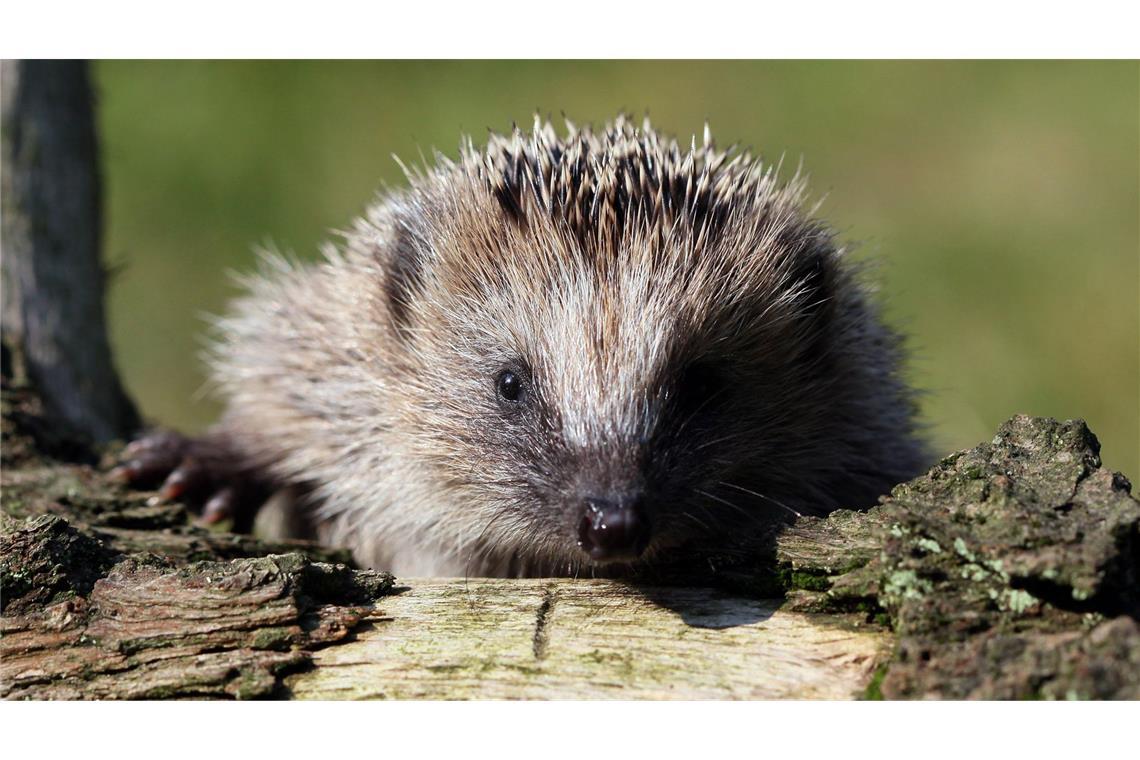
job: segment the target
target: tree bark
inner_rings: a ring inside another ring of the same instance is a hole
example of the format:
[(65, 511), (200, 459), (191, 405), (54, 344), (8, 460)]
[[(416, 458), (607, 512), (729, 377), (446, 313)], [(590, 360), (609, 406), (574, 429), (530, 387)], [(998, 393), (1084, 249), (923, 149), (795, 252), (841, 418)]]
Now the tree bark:
[(101, 263), (102, 203), (93, 97), (86, 61), (4, 61), (0, 66), (3, 113), (2, 161), (3, 327), (6, 359), (15, 375), (25, 375), (37, 387), (50, 420), (98, 443), (126, 436), (138, 426), (138, 417), (114, 369), (106, 331), (104, 300), (105, 272)]
[(950, 456), (871, 510), (804, 519), (734, 546), (693, 547), (674, 562), (625, 580), (401, 579), (348, 567), (341, 554), (303, 542), (272, 543), (197, 527), (183, 508), (123, 488), (106, 477), (111, 451), (102, 463), (60, 462), (36, 448), (34, 394), (5, 380), (0, 539), (0, 698), (845, 698), (1140, 698), (1140, 507), (1126, 479), (1101, 467), (1096, 439), (1082, 423), (1016, 416), (991, 441)]

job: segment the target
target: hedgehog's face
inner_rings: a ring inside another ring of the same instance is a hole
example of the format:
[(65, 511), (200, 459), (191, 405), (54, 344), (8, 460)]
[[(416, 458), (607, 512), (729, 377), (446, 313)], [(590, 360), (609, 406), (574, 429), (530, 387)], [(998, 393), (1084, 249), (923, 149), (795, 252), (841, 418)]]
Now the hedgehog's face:
[(462, 442), (452, 465), (462, 468), (469, 488), (481, 493), (469, 502), (496, 505), (485, 537), (511, 547), (524, 540), (522, 555), (560, 565), (630, 563), (709, 530), (723, 532), (778, 515), (779, 508), (756, 497), (766, 492), (764, 460), (781, 444), (773, 384), (780, 375), (777, 356), (760, 367), (733, 349), (734, 343), (715, 331), (725, 326), (716, 317), (700, 328), (691, 305), (625, 277), (620, 285), (589, 282), (583, 277), (540, 290), (549, 297), (537, 300), (530, 292), (499, 293), (454, 326), (463, 350), (452, 353), (453, 367), (463, 367), (466, 382), (451, 407), (464, 407)]
[(473, 550), (512, 557), (531, 573), (641, 560), (709, 530), (721, 533), (780, 517), (782, 508), (770, 488), (773, 468), (780, 468), (781, 449), (796, 444), (780, 431), (789, 388), (800, 382), (791, 369), (799, 361), (780, 346), (803, 344), (789, 339), (799, 323), (780, 310), (793, 310), (807, 298), (781, 301), (776, 293), (758, 290), (712, 302), (700, 283), (689, 289), (673, 278), (677, 274), (630, 266), (611, 270), (604, 276), (587, 265), (564, 269), (505, 273), (499, 278), (442, 287), (432, 299), (432, 330), (420, 332), (421, 355), (445, 361), (423, 369), (436, 377), (422, 433), (432, 439), (424, 450), (448, 453), (443, 463), (456, 490), (456, 508), (477, 515), (481, 530)]
[(825, 373), (835, 256), (828, 233), (798, 213), (799, 187), (777, 189), (770, 176), (748, 160), (730, 161), (707, 145), (684, 156), (677, 147), (623, 126), (599, 140), (586, 135), (558, 145), (549, 129), (465, 156), (465, 164), (418, 180), (414, 198), (393, 211), (385, 287), (391, 322), (406, 340), (410, 388), (419, 400), (412, 429), (447, 502), (432, 515), (432, 530), (451, 533), (460, 550), (523, 563), (515, 571), (537, 573), (640, 560), (706, 530), (720, 533), (782, 515), (781, 496), (792, 482), (803, 490), (812, 441), (826, 440), (829, 385)]

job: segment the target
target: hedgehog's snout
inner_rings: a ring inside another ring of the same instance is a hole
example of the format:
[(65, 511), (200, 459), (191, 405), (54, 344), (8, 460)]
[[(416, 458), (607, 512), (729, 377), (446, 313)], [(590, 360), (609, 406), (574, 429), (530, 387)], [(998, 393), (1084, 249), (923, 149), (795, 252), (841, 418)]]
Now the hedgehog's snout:
[(588, 498), (583, 501), (578, 527), (578, 544), (592, 559), (603, 562), (636, 560), (644, 552), (652, 537), (652, 525), (645, 498), (640, 494), (629, 494), (618, 498)]

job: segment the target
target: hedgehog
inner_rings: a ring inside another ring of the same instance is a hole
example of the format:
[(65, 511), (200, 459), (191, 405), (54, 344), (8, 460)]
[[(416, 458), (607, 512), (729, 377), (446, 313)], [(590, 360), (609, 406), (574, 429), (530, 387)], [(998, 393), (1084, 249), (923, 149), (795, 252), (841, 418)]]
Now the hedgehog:
[(697, 544), (717, 546), (759, 528), (844, 507), (867, 507), (926, 462), (913, 390), (903, 381), (904, 341), (881, 319), (873, 285), (809, 203), (803, 175), (781, 180), (778, 168), (745, 151), (717, 149), (707, 128), (687, 145), (622, 116), (597, 130), (568, 123), (561, 137), (548, 119), (489, 138), (482, 148), (466, 137), (455, 160), (437, 153), (433, 164), (404, 169), (408, 187), (383, 194), (315, 264), (303, 265), (269, 252), (227, 315), (216, 321), (210, 379), (226, 401), (220, 421), (200, 437), (154, 432), (130, 445), (118, 475), (135, 485), (160, 484), (163, 497), (189, 501), (211, 522), (229, 516), (243, 530), (269, 495), (282, 492), (291, 532), (351, 550), (358, 564), (406, 575), (527, 576), (630, 571)]

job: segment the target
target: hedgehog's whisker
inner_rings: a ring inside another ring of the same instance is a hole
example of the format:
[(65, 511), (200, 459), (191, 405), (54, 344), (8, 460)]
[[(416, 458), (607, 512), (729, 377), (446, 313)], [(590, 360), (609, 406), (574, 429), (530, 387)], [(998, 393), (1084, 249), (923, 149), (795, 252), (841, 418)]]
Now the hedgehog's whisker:
[(774, 498), (726, 481), (719, 481), (722, 485), (739, 490), (748, 494), (753, 495), (766, 500), (782, 508), (797, 517), (803, 517), (802, 513)]
[(681, 516), (689, 519), (705, 530), (711, 532), (712, 530), (710, 526), (705, 522), (701, 520), (691, 513), (692, 512), (684, 511)]
[(738, 439), (743, 437), (743, 433), (736, 433), (717, 438), (712, 440), (703, 442), (699, 446), (694, 447), (693, 451), (696, 452), (710, 447), (714, 445)]
[(750, 521), (759, 522), (759, 516), (749, 512), (738, 505), (725, 499), (703, 490), (694, 488), (693, 491), (699, 495), (728, 507), (734, 510), (749, 519)]

